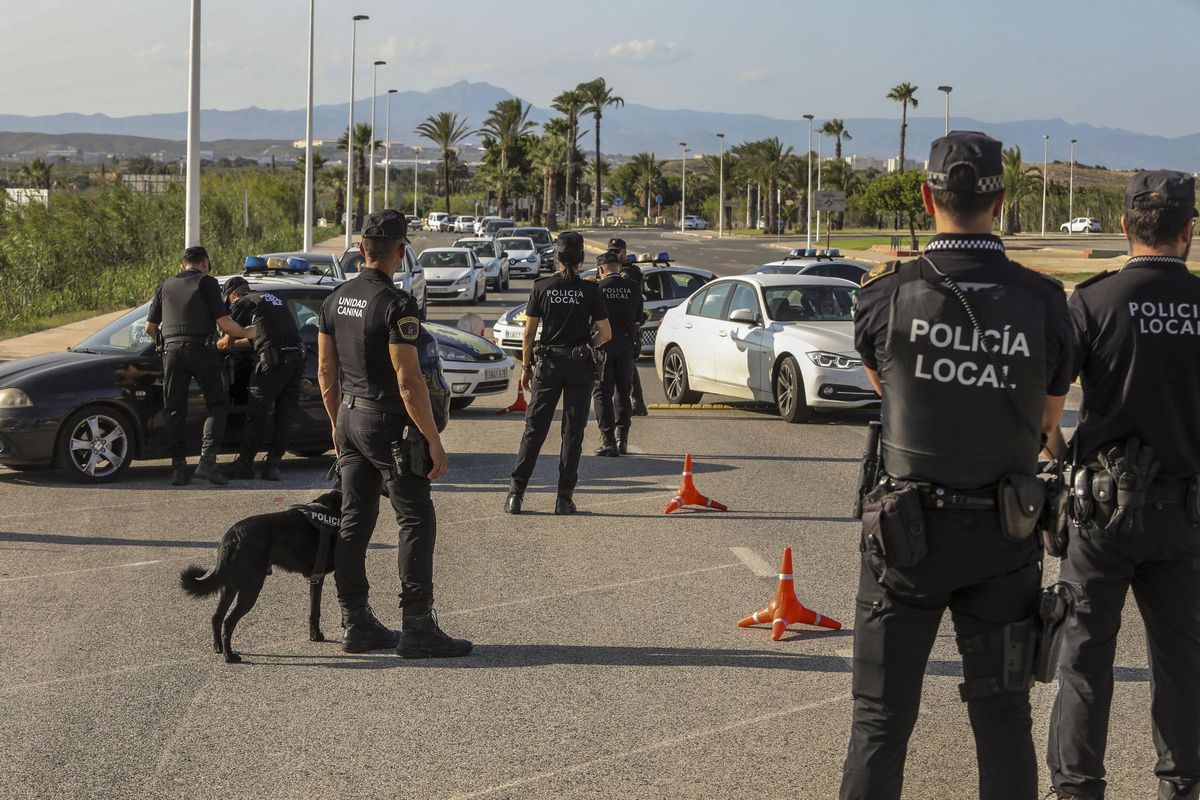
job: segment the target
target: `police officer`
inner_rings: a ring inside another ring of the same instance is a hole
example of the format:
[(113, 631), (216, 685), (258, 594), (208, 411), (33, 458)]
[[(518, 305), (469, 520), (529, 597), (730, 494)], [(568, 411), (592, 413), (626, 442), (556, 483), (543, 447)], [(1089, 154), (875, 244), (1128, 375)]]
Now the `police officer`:
[(1068, 626), (1060, 666), (1059, 692), (1051, 716), (1048, 760), (1053, 785), (1059, 798), (1104, 798), (1104, 758), (1112, 692), (1116, 640), (1128, 591), (1131, 586), (1146, 629), (1151, 675), (1151, 716), (1161, 800), (1200, 799), (1200, 680), (1200, 511), (1200, 371), (1200, 281), (1185, 265), (1193, 237), (1196, 197), (1192, 176), (1162, 171), (1136, 173), (1127, 187), (1122, 225), (1133, 255), (1118, 272), (1105, 272), (1079, 284), (1068, 303), (1075, 348), (1072, 376), (1079, 375), (1083, 392), (1081, 418), (1070, 448), (1082, 478), (1071, 481), (1082, 490), (1073, 507), (1061, 578), (1082, 584), (1086, 601)]
[(212, 343), (216, 329), (233, 336), (254, 339), (256, 332), (253, 326), (245, 327), (231, 319), (221, 295), (220, 285), (211, 275), (208, 253), (204, 247), (194, 245), (184, 251), (181, 272), (160, 284), (155, 293), (147, 318), (146, 332), (150, 338), (161, 342), (163, 360), (165, 429), (172, 465), (172, 485), (187, 485), (185, 427), (190, 381), (195, 379), (204, 396), (208, 413), (203, 429), (201, 456), (194, 475), (217, 486), (229, 483), (215, 462), (222, 444), (229, 400), (223, 380), (221, 358)]
[[(644, 287), (644, 276), (635, 259), (630, 258), (625, 241), (619, 237), (612, 237), (609, 241), (608, 245), (610, 252), (615, 252), (622, 266), (620, 272), (622, 277), (636, 284), (641, 293)], [(632, 416), (648, 416), (649, 412), (645, 404), (640, 375), (636, 367), (636, 362), (640, 352), (640, 326), (643, 320), (639, 318), (637, 336), (631, 364), (631, 381)]]
[(579, 278), (578, 270), (584, 259), (584, 239), (578, 232), (568, 231), (558, 237), (557, 257), (561, 268), (557, 274), (535, 281), (527, 306), (523, 346), (521, 387), (532, 392), (516, 464), (511, 475), (505, 510), (513, 515), (521, 513), (523, 496), (536, 464), (538, 455), (548, 433), (559, 398), (563, 398), (562, 440), (555, 514), (573, 514), (577, 510), (572, 498), (577, 481), (577, 471), (588, 414), (588, 402), (596, 376), (593, 349), (603, 346), (611, 337), (608, 313), (598, 284)]
[(840, 797), (844, 800), (895, 800), (900, 797), (907, 743), (917, 717), (924, 671), (944, 612), (949, 609), (963, 657), (964, 682), (959, 686), (976, 740), (980, 800), (1031, 800), (1037, 793), (1037, 768), (1031, 733), (1030, 674), (1004, 665), (1028, 663), (1040, 582), (1040, 547), (1030, 518), (999, 513), (1015, 492), (1043, 486), (1035, 477), (1044, 434), (1056, 429), (1069, 385), (1065, 297), (1061, 285), (1007, 259), (1002, 241), (989, 233), (1004, 200), (1000, 142), (978, 132), (953, 132), (933, 143), (922, 197), (938, 231), (920, 259), (877, 266), (864, 282), (855, 321), (856, 347), (882, 400), (882, 478), (864, 502), (860, 582), (856, 612), (853, 678), (854, 714)]
[(253, 463), (270, 417), (273, 425), (271, 437), (261, 475), (264, 480), (280, 481), (279, 467), (289, 443), (292, 428), (299, 420), (299, 395), (305, 368), (305, 351), (296, 320), (285, 300), (269, 292), (252, 292), (249, 283), (240, 276), (234, 276), (224, 284), (223, 293), (226, 303), (231, 305), (230, 316), (241, 325), (254, 325), (257, 333), (253, 343), (224, 336), (218, 343), (218, 348), (227, 351), (232, 348), (253, 345), (256, 362), (250, 377), (247, 419), (239, 456), (226, 470), (227, 477), (238, 479), (254, 479)]
[(610, 250), (598, 256), (598, 267), (601, 279), (599, 285), (608, 312), (612, 338), (604, 347), (606, 356), (603, 376), (593, 389), (593, 404), (602, 439), (601, 446), (595, 450), (596, 455), (609, 457), (627, 454), (631, 412), (631, 377), (635, 371), (633, 364), (638, 344), (638, 334), (642, 318), (643, 299), (639, 286), (618, 274), (621, 265), (617, 253)]
[[(387, 208), (366, 217), (360, 251), (366, 261), (359, 277), (340, 284), (324, 301), (319, 319), (318, 378), (325, 407), (333, 425), (343, 502), (338, 544), (335, 550), (335, 579), (346, 628), (342, 650), (354, 652), (393, 647), (404, 658), (451, 657), (467, 655), (473, 647), (469, 641), (450, 638), (440, 629), (433, 615), (433, 559), (436, 530), (435, 511), (431, 496), (431, 481), (445, 473), (448, 464), (417, 355), (421, 329), (415, 298), (393, 285), (394, 274), (403, 261), (407, 230), (406, 216)], [(377, 520), (380, 494), (385, 485), (399, 525), (398, 561), (403, 629), (399, 636), (379, 622), (368, 605), (369, 586), (365, 570), (367, 548)]]

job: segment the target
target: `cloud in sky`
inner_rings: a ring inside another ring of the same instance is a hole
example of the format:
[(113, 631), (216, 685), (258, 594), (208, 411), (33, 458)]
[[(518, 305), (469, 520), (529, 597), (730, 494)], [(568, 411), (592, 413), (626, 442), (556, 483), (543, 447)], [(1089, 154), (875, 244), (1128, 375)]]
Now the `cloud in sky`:
[(642, 40), (635, 39), (616, 44), (604, 50), (597, 51), (596, 55), (598, 59), (615, 58), (626, 62), (652, 64), (666, 64), (679, 62), (689, 56), (688, 51), (673, 42), (660, 42), (656, 37)]
[(760, 66), (736, 73), (732, 77), (732, 82), (743, 84), (749, 84), (762, 83), (771, 80), (775, 77), (775, 71), (767, 67)]

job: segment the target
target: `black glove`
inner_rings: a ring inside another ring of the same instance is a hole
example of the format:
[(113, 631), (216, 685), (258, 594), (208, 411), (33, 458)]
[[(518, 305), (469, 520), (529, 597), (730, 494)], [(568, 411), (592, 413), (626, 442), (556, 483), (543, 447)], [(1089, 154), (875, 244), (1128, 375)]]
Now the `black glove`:
[(1068, 506), (1071, 490), (1064, 472), (1056, 460), (1039, 466), (1039, 477), (1046, 483), (1046, 499), (1039, 522), (1039, 526), (1045, 551), (1051, 556), (1060, 557), (1065, 555), (1068, 543)]
[(1154, 460), (1153, 450), (1148, 446), (1142, 446), (1135, 436), (1126, 441), (1124, 453), (1118, 445), (1102, 451), (1097, 456), (1101, 464), (1112, 476), (1116, 486), (1116, 508), (1106, 528), (1108, 532), (1117, 531), (1129, 533), (1141, 533), (1142, 513), (1146, 493), (1160, 470), (1161, 464)]

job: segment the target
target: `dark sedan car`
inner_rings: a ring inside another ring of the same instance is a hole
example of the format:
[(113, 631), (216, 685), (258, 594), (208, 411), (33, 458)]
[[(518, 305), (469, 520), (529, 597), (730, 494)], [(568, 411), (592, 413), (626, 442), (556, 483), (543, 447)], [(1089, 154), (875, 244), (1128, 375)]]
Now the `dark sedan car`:
[[(124, 315), (69, 350), (0, 364), (0, 465), (20, 470), (55, 467), (73, 480), (92, 483), (115, 480), (135, 460), (167, 457), (163, 413), (162, 361), (144, 330), (149, 303)], [(331, 449), (330, 427), (320, 396), (316, 375), (317, 319), (322, 303), (334, 285), (327, 279), (305, 276), (247, 275), (254, 291), (269, 291), (285, 300), (298, 322), (309, 356), (301, 389), (301, 412), (292, 436), (291, 452), (303, 456), (317, 456)], [(236, 451), (242, 439), (252, 358), (248, 352), (226, 357), (226, 379), (232, 402), (223, 445), (224, 451)], [(422, 351), (422, 365), (432, 389), (439, 382), (445, 392), (434, 400), (448, 407), (449, 397), (437, 352), (441, 340), (431, 333)], [(190, 455), (198, 454), (205, 402), (195, 381), (191, 387), (186, 435)]]

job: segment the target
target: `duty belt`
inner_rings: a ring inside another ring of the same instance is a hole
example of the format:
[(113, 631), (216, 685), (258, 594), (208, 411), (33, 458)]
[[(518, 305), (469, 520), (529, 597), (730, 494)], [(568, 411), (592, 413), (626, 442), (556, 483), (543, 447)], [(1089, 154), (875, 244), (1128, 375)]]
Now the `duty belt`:
[(585, 342), (579, 345), (569, 346), (559, 346), (537, 345), (534, 350), (540, 354), (561, 357), (571, 357), (574, 351), (577, 347), (584, 346)]
[(393, 402), (379, 401), (352, 395), (348, 395), (343, 398), (342, 405), (347, 408), (397, 415), (406, 414), (406, 408), (402, 402)]
[[(1145, 492), (1144, 505), (1159, 504), (1180, 504), (1188, 501), (1189, 482), (1185, 481), (1167, 484), (1163, 483), (1152, 484)], [(1091, 472), (1104, 472), (1105, 468), (1097, 461), (1089, 461), (1083, 465)]]
[(207, 345), (209, 341), (209, 336), (201, 336), (181, 335), (164, 338), (164, 347), (188, 345)]
[(303, 360), (304, 356), (304, 348), (301, 346), (290, 346), (278, 348), (268, 346), (259, 351), (259, 357), (260, 361), (270, 366), (294, 363)]
[(996, 486), (968, 490), (955, 489), (925, 482), (898, 479), (889, 476), (886, 480), (889, 485), (898, 488), (909, 486), (917, 488), (923, 508), (933, 509), (950, 508), (981, 509), (996, 508)]

